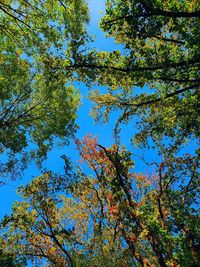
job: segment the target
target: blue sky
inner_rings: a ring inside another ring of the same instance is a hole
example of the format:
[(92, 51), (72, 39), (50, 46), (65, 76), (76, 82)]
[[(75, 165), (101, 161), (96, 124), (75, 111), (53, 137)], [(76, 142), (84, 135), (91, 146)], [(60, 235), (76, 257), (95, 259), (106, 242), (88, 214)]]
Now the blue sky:
[[(112, 133), (109, 129), (114, 122), (109, 125), (100, 126), (95, 125), (93, 119), (89, 117), (89, 113), (91, 108), (91, 104), (87, 98), (87, 89), (82, 83), (78, 86), (82, 96), (81, 103), (78, 114), (77, 122), (81, 129), (77, 133), (77, 137), (81, 138), (89, 132), (95, 135), (98, 135), (101, 143), (108, 145), (112, 143)], [(9, 180), (5, 180), (6, 184), (0, 187), (0, 204), (1, 202), (0, 217), (1, 217), (10, 212), (11, 208), (13, 202), (19, 199), (16, 193), (17, 188), (22, 184), (25, 184), (33, 178), (37, 176), (41, 173), (35, 165), (34, 163), (29, 165), (28, 169), (26, 170), (22, 179), (13, 181)], [(100, 1), (90, 0), (89, 4), (91, 20), (89, 27), (91, 33), (97, 35), (94, 45), (98, 45), (100, 49), (106, 49), (112, 50), (114, 44), (113, 40), (106, 40), (104, 37), (104, 33), (100, 32), (98, 28), (98, 24), (100, 16), (100, 12), (104, 9), (104, 1)], [(56, 147), (49, 153), (48, 160), (44, 163), (44, 167), (58, 172), (62, 171), (64, 163), (60, 157), (64, 154), (68, 155), (74, 162), (77, 162), (79, 157), (78, 152), (75, 148), (72, 140), (69, 147), (60, 148)]]
[[(94, 120), (89, 116), (91, 104), (87, 97), (88, 95), (88, 89), (84, 84), (80, 84), (79, 88), (82, 97), (81, 100), (82, 105), (79, 107), (77, 122), (80, 127), (79, 131), (77, 133), (77, 138), (83, 138), (87, 133), (91, 133), (93, 135), (98, 136), (99, 143), (105, 146), (110, 146), (113, 142), (113, 129), (119, 115), (119, 112), (111, 114), (111, 116), (108, 124), (95, 125)], [(38, 176), (41, 172), (34, 164), (30, 164), (28, 169), (26, 170), (22, 179), (14, 181), (6, 180), (6, 185), (0, 187), (0, 204), (1, 202), (0, 217), (1, 217), (10, 212), (11, 208), (13, 202), (19, 199), (16, 193), (17, 188), (22, 184), (25, 184), (34, 177)], [(110, 51), (114, 49), (122, 49), (122, 47), (115, 44), (113, 38), (106, 39), (105, 34), (100, 30), (98, 25), (101, 14), (105, 7), (104, 5), (104, 1), (89, 0), (89, 4), (91, 20), (89, 27), (89, 32), (97, 35), (93, 45), (102, 50)], [(44, 164), (45, 168), (58, 172), (62, 172), (64, 163), (60, 157), (64, 154), (70, 157), (75, 164), (79, 159), (78, 151), (75, 148), (73, 141), (71, 141), (71, 146), (62, 148), (55, 147), (48, 155), (48, 160)], [(129, 123), (128, 125), (124, 125), (121, 134), (121, 144), (126, 145), (127, 149), (134, 151), (133, 148), (130, 144), (130, 139), (135, 131), (134, 127), (134, 123)], [(156, 153), (148, 152), (144, 150), (139, 150), (134, 153), (142, 155), (144, 152), (147, 161), (156, 161), (158, 157)], [(147, 165), (136, 157), (135, 156), (136, 166), (135, 170), (144, 172), (147, 171)]]
[[(88, 93), (88, 89), (84, 84), (80, 84), (79, 88), (82, 97), (81, 100), (82, 105), (79, 107), (77, 122), (80, 127), (79, 131), (77, 133), (77, 138), (83, 138), (87, 133), (91, 133), (93, 135), (98, 136), (99, 143), (107, 147), (113, 143), (113, 129), (120, 113), (113, 113), (110, 118), (109, 123), (105, 125), (96, 125), (93, 120), (89, 115), (91, 107), (91, 102), (87, 99)], [(38, 176), (41, 172), (34, 164), (30, 164), (27, 170), (26, 170), (22, 179), (14, 181), (6, 180), (6, 184), (0, 188), (0, 204), (1, 202), (0, 217), (1, 217), (9, 213), (13, 202), (19, 199), (16, 193), (17, 188), (22, 184), (25, 184), (34, 177)], [(90, 0), (89, 2), (91, 21), (89, 27), (89, 32), (97, 35), (93, 45), (103, 50), (110, 51), (114, 49), (122, 49), (122, 47), (115, 44), (113, 38), (106, 39), (105, 34), (100, 30), (98, 25), (101, 14), (105, 7), (103, 1)], [(48, 155), (48, 160), (44, 164), (45, 168), (58, 172), (62, 172), (64, 163), (60, 157), (64, 154), (70, 157), (75, 164), (79, 159), (78, 151), (75, 148), (73, 141), (71, 141), (71, 146), (62, 148), (55, 147)], [(129, 125), (124, 125), (121, 134), (121, 143), (131, 150), (134, 148), (130, 145), (130, 139), (134, 132), (134, 123), (127, 124)], [(147, 170), (147, 166), (140, 160), (136, 156), (136, 171), (143, 171)], [(159, 157), (151, 152), (141, 151), (141, 150), (135, 153), (146, 153), (146, 160), (153, 161)]]
[[(81, 105), (78, 112), (77, 124), (78, 124), (80, 128), (77, 133), (77, 138), (83, 138), (87, 133), (91, 133), (93, 135), (98, 136), (98, 142), (105, 147), (110, 145), (114, 142), (113, 133), (114, 127), (119, 115), (119, 112), (112, 113), (108, 124), (95, 124), (93, 119), (89, 115), (92, 106), (87, 97), (88, 95), (88, 88), (83, 84), (79, 84), (78, 86), (81, 93)], [(22, 179), (14, 181), (7, 180), (5, 185), (0, 187), (0, 201), (1, 205), (0, 214), (0, 218), (11, 211), (12, 204), (17, 200), (20, 200), (16, 193), (17, 188), (22, 184), (25, 184), (33, 178), (38, 176), (41, 172), (34, 164), (30, 164), (27, 170), (26, 170)], [(110, 51), (114, 49), (122, 49), (122, 46), (116, 45), (112, 38), (106, 39), (105, 34), (100, 30), (98, 25), (102, 10), (104, 12), (105, 5), (103, 0), (90, 0), (89, 3), (91, 20), (89, 28), (90, 33), (97, 35), (94, 44), (98, 49), (103, 50)], [(64, 161), (60, 157), (64, 154), (70, 157), (72, 161), (76, 164), (80, 158), (72, 139), (70, 146), (61, 148), (56, 147), (49, 153), (48, 158), (44, 164), (45, 168), (58, 172), (63, 172)], [(159, 158), (156, 151), (148, 151), (145, 149), (136, 149), (131, 145), (130, 140), (135, 131), (134, 121), (132, 121), (127, 125), (123, 125), (123, 128), (121, 132), (121, 144), (125, 145), (129, 150), (142, 157), (144, 155), (147, 162), (156, 162)], [(145, 173), (154, 172), (153, 167), (148, 167), (142, 160), (135, 156), (133, 156), (136, 163), (135, 166), (135, 171)], [(191, 146), (188, 150), (192, 150)], [(96, 87), (92, 88), (96, 90)]]

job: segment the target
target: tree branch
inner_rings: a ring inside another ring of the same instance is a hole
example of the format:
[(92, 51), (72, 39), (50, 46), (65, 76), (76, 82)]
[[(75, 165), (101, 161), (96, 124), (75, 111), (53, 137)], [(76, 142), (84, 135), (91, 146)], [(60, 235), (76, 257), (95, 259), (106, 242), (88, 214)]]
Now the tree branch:
[(164, 70), (168, 68), (173, 68), (182, 67), (190, 65), (198, 64), (200, 63), (200, 59), (199, 58), (197, 59), (193, 59), (189, 61), (184, 60), (179, 62), (173, 63), (168, 63), (158, 64), (154, 66), (138, 67), (139, 66), (125, 68), (117, 67), (102, 65), (93, 64), (87, 63), (77, 63), (66, 67), (66, 69), (70, 69), (77, 68), (77, 69), (82, 68), (97, 69), (101, 69), (117, 71), (125, 73), (137, 72), (144, 71), (149, 71)]
[(136, 104), (134, 103), (121, 102), (122, 105), (125, 106), (130, 106), (128, 107), (135, 106), (136, 108), (136, 109), (140, 107), (145, 106), (147, 105), (156, 103), (162, 100), (164, 100), (172, 97), (176, 95), (180, 94), (184, 92), (198, 87), (199, 85), (200, 87), (200, 83), (195, 83), (197, 84), (194, 84), (185, 88), (183, 88), (172, 93), (168, 94), (164, 97), (159, 97), (155, 99), (150, 100)]
[(172, 18), (199, 18), (200, 16), (200, 11), (198, 10), (193, 12), (181, 11), (169, 11), (158, 9), (149, 9), (149, 11), (145, 11), (144, 13), (137, 13), (129, 15), (117, 17), (111, 20), (104, 21), (105, 24), (109, 24), (122, 20), (128, 21), (139, 18), (149, 18), (155, 16), (160, 16)]

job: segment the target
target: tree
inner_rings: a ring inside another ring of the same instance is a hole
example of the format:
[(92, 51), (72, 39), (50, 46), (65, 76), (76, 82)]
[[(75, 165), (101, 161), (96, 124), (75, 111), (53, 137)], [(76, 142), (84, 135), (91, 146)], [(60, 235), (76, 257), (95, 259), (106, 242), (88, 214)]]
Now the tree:
[[(57, 185), (55, 177), (51, 179), (51, 173), (47, 173), (35, 179), (29, 186), (19, 188), (19, 192), (23, 196), (24, 201), (20, 203), (15, 203), (13, 206), (13, 211), (11, 216), (6, 216), (3, 222), (3, 226), (9, 225), (9, 231), (5, 234), (6, 239), (4, 239), (3, 251), (8, 252), (15, 258), (18, 260), (25, 258), (32, 260), (37, 259), (44, 259), (54, 266), (72, 266), (71, 258), (63, 241), (67, 242), (68, 234), (70, 237), (70, 230), (69, 231), (61, 229), (61, 223), (59, 220), (60, 216), (58, 213), (59, 197), (55, 194)], [(12, 248), (8, 246), (9, 244), (13, 247)]]
[[(52, 174), (47, 173), (36, 179), (30, 184), (19, 189), (25, 201), (14, 203), (12, 214), (4, 218), (2, 225), (1, 237), (7, 245), (1, 250), (13, 252), (13, 257), (31, 259), (35, 257), (46, 258), (51, 266), (62, 266), (70, 261), (73, 266), (105, 266), (109, 262), (110, 266), (162, 266), (166, 267), (179, 266), (185, 267), (198, 265), (199, 257), (199, 235), (198, 231), (199, 219), (197, 203), (197, 195), (199, 191), (198, 166), (196, 159), (189, 155), (177, 158), (172, 161), (158, 163), (157, 172), (153, 175), (145, 175), (141, 173), (133, 173), (134, 164), (130, 152), (115, 145), (110, 148), (105, 148), (97, 144), (97, 139), (86, 136), (83, 141), (78, 139), (77, 143), (83, 162), (88, 164), (90, 174), (86, 175), (81, 170), (74, 176), (68, 177), (70, 183), (60, 179)], [(61, 193), (62, 189), (67, 189), (67, 193)]]
[(197, 197), (199, 191), (198, 170), (198, 158), (188, 155), (176, 158), (172, 157), (166, 161), (156, 163), (158, 172), (151, 176), (140, 173), (137, 174), (130, 170), (134, 165), (131, 159), (131, 153), (123, 149), (120, 151), (119, 147), (115, 145), (111, 148), (107, 149), (97, 144), (97, 140), (87, 136), (84, 141), (78, 141), (78, 144), (82, 158), (94, 172), (97, 186), (101, 192), (100, 198), (105, 204), (107, 213), (103, 216), (110, 222), (114, 221), (116, 234), (120, 234), (127, 244), (135, 261), (135, 266), (169, 266), (197, 266), (199, 258), (198, 224), (199, 218), (198, 214)]
[[(73, 136), (76, 131), (77, 127), (75, 123), (76, 113), (79, 102), (79, 92), (73, 87), (74, 76), (71, 71), (65, 71), (64, 67), (67, 63), (73, 61), (81, 46), (84, 45), (88, 37), (86, 31), (85, 26), (88, 21), (87, 7), (84, 1), (80, 0), (72, 1), (1, 1), (0, 6), (0, 19), (1, 23), (0, 34), (1, 41), (0, 50), (0, 80), (1, 90), (0, 95), (1, 99), (0, 110), (0, 150), (2, 158), (0, 166), (0, 172), (2, 176), (8, 172), (12, 171), (14, 178), (22, 170), (31, 159), (35, 159), (39, 164), (46, 157), (47, 153), (57, 141), (62, 145), (68, 142), (69, 138)], [(56, 64), (60, 64), (60, 70), (55, 69)]]
[[(68, 183), (59, 176), (55, 176), (49, 172), (35, 179), (30, 185), (19, 188), (19, 192), (23, 198), (23, 202), (18, 202), (13, 205), (12, 214), (4, 217), (1, 227), (1, 249), (5, 254), (9, 253), (12, 257), (18, 261), (27, 260), (34, 260), (39, 261), (39, 264), (45, 263), (49, 266), (99, 266), (100, 262), (102, 267), (109, 261), (112, 266), (116, 266), (115, 260), (127, 263), (124, 257), (129, 256), (127, 249), (123, 252), (117, 250), (121, 248), (118, 240), (118, 246), (114, 247), (112, 228), (104, 229), (103, 224), (101, 235), (99, 235), (98, 228), (98, 220), (99, 204), (96, 198), (96, 193), (89, 188), (83, 188), (84, 183), (80, 184), (77, 182), (73, 185), (73, 179), (69, 176), (71, 181)], [(94, 200), (94, 207), (90, 206)], [(64, 193), (63, 189), (67, 190), (67, 194)], [(121, 265), (125, 267), (130, 265)]]
[(109, 113), (114, 110), (121, 110), (122, 112), (115, 129), (116, 136), (121, 123), (126, 123), (134, 117), (138, 127), (137, 133), (134, 137), (134, 142), (144, 145), (149, 137), (158, 144), (165, 138), (175, 147), (179, 146), (189, 139), (199, 137), (199, 88), (200, 84), (199, 69), (200, 59), (198, 38), (200, 21), (199, 16), (200, 9), (198, 1), (153, 1), (138, 0), (134, 1), (108, 0), (106, 4), (106, 12), (101, 22), (101, 29), (106, 32), (108, 37), (112, 37), (125, 48), (120, 51), (107, 52), (94, 50), (79, 59), (74, 66), (81, 75), (85, 74), (85, 81), (92, 81), (109, 89), (107, 93), (102, 93), (98, 90), (91, 92), (91, 98), (94, 102), (93, 116), (98, 120), (103, 120), (107, 121)]

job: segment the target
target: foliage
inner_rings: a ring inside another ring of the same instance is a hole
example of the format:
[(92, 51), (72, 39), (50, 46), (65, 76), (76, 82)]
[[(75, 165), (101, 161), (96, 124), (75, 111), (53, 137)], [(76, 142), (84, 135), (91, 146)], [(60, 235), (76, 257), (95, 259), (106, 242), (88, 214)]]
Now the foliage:
[(59, 141), (62, 144), (67, 143), (70, 137), (75, 133), (77, 126), (75, 123), (76, 113), (79, 102), (79, 94), (72, 84), (74, 77), (71, 71), (65, 71), (65, 65), (75, 60), (75, 51), (78, 55), (79, 48), (86, 43), (88, 38), (85, 26), (88, 21), (87, 7), (84, 1), (80, 0), (72, 1), (54, 1), (48, 0), (42, 1), (34, 0), (32, 1), (1, 1), (0, 6), (0, 20), (1, 24), (0, 33), (1, 42), (0, 49), (0, 83), (1, 89), (0, 96), (1, 100), (0, 107), (0, 150), (2, 157), (0, 168), (1, 175), (8, 175), (7, 171), (12, 171), (14, 177), (24, 168), (29, 160), (34, 159), (39, 163), (46, 157), (47, 152), (52, 148), (53, 144)]
[[(27, 259), (44, 258), (48, 261), (54, 264), (54, 266), (66, 266), (71, 260), (69, 255), (63, 242), (63, 238), (66, 239), (70, 232), (64, 231), (59, 221), (60, 216), (58, 213), (59, 198), (56, 194), (56, 188), (57, 180), (55, 177), (51, 177), (51, 173), (47, 173), (35, 179), (29, 186), (19, 188), (19, 193), (24, 197), (24, 201), (20, 203), (15, 203), (13, 206), (13, 211), (11, 216), (5, 216), (3, 223), (5, 227), (8, 223), (10, 230), (6, 234), (5, 246), (2, 251), (12, 253), (14, 258), (22, 259), (27, 255)], [(63, 233), (60, 238), (59, 233)], [(8, 246), (11, 244), (12, 248)]]
[(121, 123), (128, 123), (133, 117), (137, 127), (137, 133), (134, 137), (133, 141), (145, 146), (149, 137), (157, 144), (167, 138), (173, 147), (179, 146), (188, 140), (199, 136), (199, 87), (200, 83), (199, 74), (200, 51), (199, 46), (200, 25), (199, 6), (199, 1), (172, 1), (168, 0), (164, 1), (153, 0), (149, 1), (141, 0), (128, 1), (116, 0), (106, 0), (106, 13), (101, 22), (101, 29), (106, 32), (108, 37), (113, 37), (117, 43), (123, 45), (124, 49), (109, 52), (93, 50), (79, 60), (76, 64), (79, 73), (84, 76), (86, 82), (92, 81), (109, 89), (105, 94), (97, 90), (91, 92), (91, 99), (95, 102), (92, 114), (98, 120), (107, 121), (110, 112), (114, 110), (121, 110), (122, 112), (115, 129), (116, 136), (118, 136)]
[(199, 1), (157, 0), (106, 0), (106, 13), (100, 24), (102, 30), (125, 48), (120, 51), (105, 52), (94, 49), (88, 53), (87, 44), (91, 39), (85, 30), (89, 19), (87, 6), (84, 0), (69, 0), (59, 1), (47, 0), (15, 1), (0, 1), (0, 52), (0, 83), (1, 87), (0, 124), (0, 151), (2, 158), (0, 165), (0, 175), (10, 173), (15, 177), (26, 167), (28, 162), (34, 158), (39, 166), (55, 143), (66, 144), (77, 128), (75, 122), (77, 109), (79, 102), (79, 94), (73, 85), (79, 80), (89, 86), (96, 84), (108, 88), (107, 92), (103, 94), (96, 89), (91, 92), (90, 98), (95, 104), (92, 114), (97, 119), (107, 121), (112, 110), (121, 111), (121, 115), (116, 124), (115, 130), (116, 138), (119, 138), (121, 123), (126, 123), (134, 118), (138, 130), (131, 140), (136, 144), (150, 148), (154, 141), (162, 157), (156, 162), (152, 163), (154, 170), (153, 174), (142, 172), (138, 173), (134, 172), (134, 164), (131, 153), (117, 143), (108, 148), (101, 146), (96, 139), (88, 135), (82, 140), (77, 140), (76, 144), (81, 156), (81, 163), (87, 166), (85, 172), (79, 167), (72, 166), (67, 157), (63, 156), (66, 165), (64, 175), (57, 175), (47, 171), (18, 190), (23, 200), (14, 203), (11, 214), (5, 216), (1, 222), (0, 235), (0, 265), (21, 267), (31, 261), (40, 266), (59, 267), (104, 267), (133, 266), (156, 267), (197, 267), (200, 260), (200, 243), (198, 197), (200, 187), (198, 176), (199, 158), (198, 149), (190, 154), (186, 154), (180, 149), (189, 141), (196, 143), (199, 133), (199, 70), (200, 56), (199, 38), (200, 20)]
[(115, 229), (115, 235), (120, 234), (126, 242), (135, 260), (135, 266), (170, 266), (174, 262), (175, 266), (189, 266), (198, 262), (199, 244), (198, 238), (199, 234), (198, 229), (199, 219), (197, 207), (197, 195), (199, 192), (198, 167), (198, 158), (187, 155), (176, 158), (172, 158), (160, 163), (156, 174), (152, 175), (137, 174), (130, 170), (134, 165), (131, 160), (130, 153), (124, 149), (120, 151), (118, 146), (113, 146), (109, 150), (97, 144), (96, 140), (88, 137), (82, 142), (77, 142), (83, 159), (95, 173), (95, 180), (93, 184), (98, 186), (101, 201), (105, 201), (107, 214), (103, 217), (113, 224), (113, 229)]
[(7, 267), (22, 267), (26, 266), (26, 262), (22, 260), (23, 261), (16, 261), (16, 260), (11, 254), (11, 256), (8, 254), (5, 255), (2, 250), (0, 253), (1, 256), (0, 261), (0, 266)]
[[(97, 266), (97, 260), (100, 260), (102, 255), (104, 256), (102, 266), (105, 266), (107, 259), (112, 263), (116, 257), (121, 262), (120, 254), (117, 250), (119, 246), (114, 249), (110, 244), (113, 244), (112, 236), (108, 230), (104, 232), (104, 235), (100, 236), (96, 233), (92, 234), (96, 224), (92, 222), (90, 216), (95, 216), (87, 205), (92, 201), (86, 196), (88, 203), (79, 195), (81, 188), (80, 186), (77, 191), (72, 197), (73, 190), (77, 186), (71, 187), (70, 194), (64, 195), (60, 194), (62, 190), (59, 185), (55, 191), (55, 184), (60, 181), (60, 177), (56, 177), (49, 173), (47, 173), (35, 179), (31, 184), (20, 188), (19, 192), (25, 200), (22, 202), (16, 202), (13, 206), (13, 210), (11, 216), (6, 216), (2, 222), (2, 236), (1, 248), (4, 253), (8, 253), (18, 260), (26, 259), (39, 261), (39, 264), (47, 264), (47, 266)], [(104, 243), (104, 252), (97, 246)], [(113, 258), (113, 251), (117, 254)], [(65, 188), (69, 189), (69, 183)]]
[[(179, 266), (184, 267), (197, 266), (199, 258), (199, 218), (196, 200), (199, 188), (196, 158), (188, 155), (159, 164), (157, 173), (153, 175), (145, 175), (141, 173), (134, 173), (133, 169), (134, 165), (130, 152), (115, 145), (107, 149), (97, 144), (97, 139), (86, 136), (84, 141), (76, 141), (84, 164), (86, 162), (93, 173), (86, 175), (79, 170), (74, 181), (71, 177), (71, 183), (62, 188), (55, 189), (55, 182), (60, 180), (52, 174), (47, 173), (37, 178), (30, 184), (25, 187), (21, 187), (19, 191), (23, 197), (25, 201), (15, 203), (11, 215), (5, 217), (2, 223), (4, 229), (0, 237), (7, 243), (3, 250), (13, 252), (13, 256), (32, 259), (35, 257), (46, 258), (51, 266), (66, 266), (66, 261), (74, 266), (105, 266), (109, 262), (110, 266)], [(65, 194), (61, 193), (62, 189), (68, 189)]]

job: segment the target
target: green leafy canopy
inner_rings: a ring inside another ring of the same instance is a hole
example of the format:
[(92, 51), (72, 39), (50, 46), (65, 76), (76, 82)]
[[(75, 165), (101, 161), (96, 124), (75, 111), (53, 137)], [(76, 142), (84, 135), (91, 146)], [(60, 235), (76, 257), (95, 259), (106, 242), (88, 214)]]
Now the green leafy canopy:
[(69, 138), (73, 136), (76, 131), (77, 127), (75, 123), (77, 108), (79, 104), (79, 92), (73, 87), (74, 76), (71, 71), (66, 71), (65, 68), (70, 62), (74, 62), (75, 58), (75, 54), (78, 54), (81, 47), (86, 43), (89, 38), (85, 27), (88, 22), (88, 8), (84, 1), (80, 0), (72, 1), (1, 1), (0, 6), (0, 20), (1, 24), (0, 33), (0, 85), (1, 89), (0, 96), (0, 151), (2, 158), (0, 166), (0, 173), (7, 175), (10, 171), (14, 172), (13, 177), (24, 168), (31, 159), (36, 159), (37, 163), (41, 163), (53, 145), (60, 139), (63, 145), (68, 142)]

